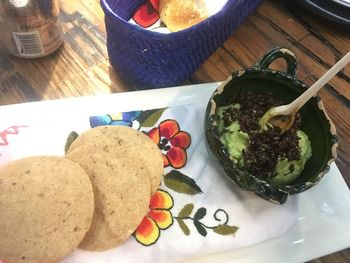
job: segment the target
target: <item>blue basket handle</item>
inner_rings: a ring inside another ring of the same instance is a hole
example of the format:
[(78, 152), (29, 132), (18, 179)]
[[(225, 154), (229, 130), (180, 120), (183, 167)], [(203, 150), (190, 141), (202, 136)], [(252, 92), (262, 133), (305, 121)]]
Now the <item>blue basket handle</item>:
[(256, 68), (260, 69), (264, 69), (268, 68), (273, 61), (279, 58), (283, 58), (286, 61), (287, 65), (287, 74), (291, 75), (291, 76), (295, 77), (296, 75), (297, 64), (296, 57), (292, 51), (288, 49), (284, 48), (277, 47), (269, 51), (264, 55), (262, 59), (257, 62), (254, 66)]

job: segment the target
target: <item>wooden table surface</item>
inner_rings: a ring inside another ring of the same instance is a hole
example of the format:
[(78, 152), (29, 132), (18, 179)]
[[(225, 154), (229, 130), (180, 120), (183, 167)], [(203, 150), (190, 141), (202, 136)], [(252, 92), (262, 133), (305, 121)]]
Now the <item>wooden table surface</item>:
[[(129, 91), (128, 87), (118, 75), (116, 71), (110, 67), (108, 60), (103, 14), (98, 0), (61, 0), (61, 19), (63, 23), (65, 34), (65, 43), (58, 51), (51, 55), (40, 59), (30, 60), (15, 58), (7, 55), (5, 50), (0, 44), (0, 105), (43, 100), (112, 93)], [(300, 12), (288, 10), (282, 1), (272, 0), (267, 0), (237, 30), (184, 84), (194, 84), (221, 81), (226, 79), (230, 73), (239, 69), (250, 66), (268, 50), (276, 46), (286, 47), (292, 50), (296, 55), (299, 63), (297, 77), (310, 86), (337, 61), (350, 50), (350, 29), (346, 28), (317, 17), (304, 10)], [(330, 116), (333, 120), (337, 128), (340, 144), (336, 162), (346, 182), (350, 186), (350, 67), (347, 67), (319, 92)], [(313, 261), (317, 262), (346, 263), (350, 262), (350, 249), (342, 251)], [(283, 63), (277, 63), (277, 67), (283, 67)]]

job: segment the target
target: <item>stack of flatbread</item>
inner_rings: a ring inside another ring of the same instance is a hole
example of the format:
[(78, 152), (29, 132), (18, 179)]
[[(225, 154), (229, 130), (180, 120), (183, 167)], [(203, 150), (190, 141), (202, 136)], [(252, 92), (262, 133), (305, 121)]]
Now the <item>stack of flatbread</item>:
[(40, 156), (23, 158), (4, 165), (0, 167), (0, 259), (8, 263), (28, 262), (32, 263), (41, 262), (49, 263), (58, 261), (78, 247), (85, 250), (96, 251), (101, 251), (113, 248), (123, 243), (135, 230), (147, 213), (151, 195), (157, 190), (163, 175), (163, 161), (161, 153), (157, 145), (146, 135), (131, 128), (120, 126), (101, 126), (89, 130), (81, 134), (70, 146), (65, 157), (49, 156)]

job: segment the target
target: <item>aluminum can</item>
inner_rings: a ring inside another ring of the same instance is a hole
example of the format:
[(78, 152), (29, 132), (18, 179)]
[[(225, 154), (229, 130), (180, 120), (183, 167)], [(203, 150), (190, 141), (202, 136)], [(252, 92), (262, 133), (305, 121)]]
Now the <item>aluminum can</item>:
[(26, 58), (36, 58), (45, 56), (53, 52), (59, 48), (63, 41), (63, 33), (62, 26), (59, 19), (59, 5), (58, 0), (0, 0), (0, 41), (7, 49), (10, 53), (16, 56)]

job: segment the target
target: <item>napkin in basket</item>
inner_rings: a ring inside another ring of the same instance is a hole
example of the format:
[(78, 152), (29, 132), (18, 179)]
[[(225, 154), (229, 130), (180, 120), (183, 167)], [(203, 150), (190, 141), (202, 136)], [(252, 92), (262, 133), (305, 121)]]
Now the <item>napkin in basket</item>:
[[(139, 26), (149, 30), (157, 32), (167, 34), (172, 32), (167, 28), (165, 24), (163, 24), (159, 14), (159, 1), (155, 0), (146, 0), (136, 11), (132, 18), (129, 21), (130, 23), (139, 25)], [(205, 0), (204, 2), (209, 15), (209, 16), (213, 15), (217, 13), (224, 7), (228, 0)]]

